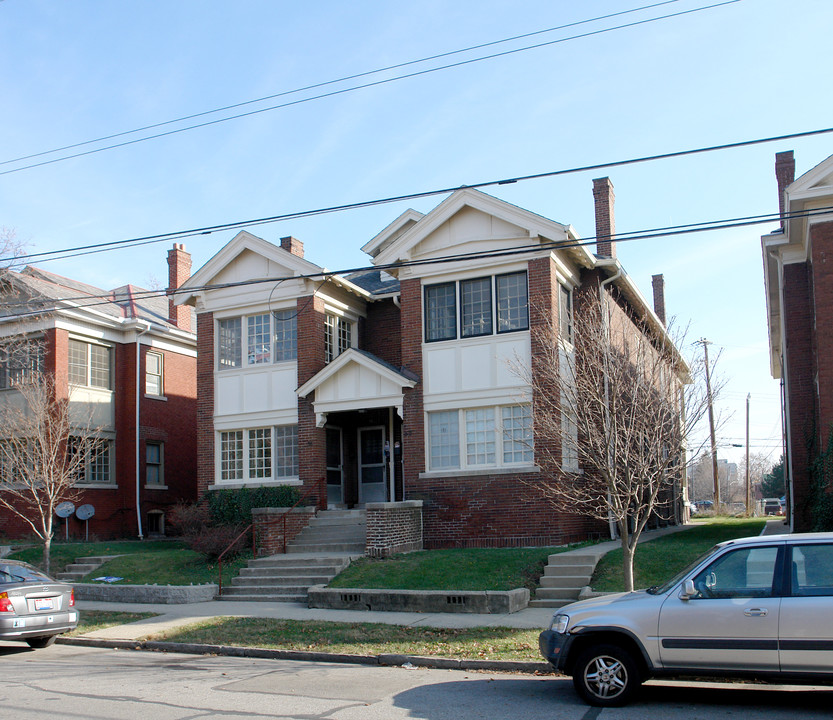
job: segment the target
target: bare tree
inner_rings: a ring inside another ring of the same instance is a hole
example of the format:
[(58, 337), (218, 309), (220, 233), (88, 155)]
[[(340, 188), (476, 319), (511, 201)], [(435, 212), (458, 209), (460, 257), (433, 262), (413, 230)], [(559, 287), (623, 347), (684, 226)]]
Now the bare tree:
[(18, 239), (16, 232), (13, 228), (4, 227), (0, 227), (0, 269), (13, 268), (21, 264), (19, 260), (25, 251), (26, 244)]
[(76, 484), (83, 476), (88, 462), (101, 448), (97, 430), (92, 428), (92, 410), (73, 405), (68, 398), (58, 396), (53, 375), (41, 371), (42, 350), (36, 341), (20, 341), (4, 344), (0, 366), (5, 367), (6, 387), (12, 387), (17, 392), (5, 394), (0, 409), (0, 505), (26, 523), (43, 542), (43, 565), (46, 572), (50, 572), (50, 554), (56, 508), (61, 502), (77, 500), (81, 490)]
[(633, 560), (639, 538), (651, 517), (674, 517), (687, 444), (708, 408), (705, 386), (700, 381), (704, 367), (695, 359), (686, 364), (668, 335), (630, 317), (613, 299), (595, 300), (586, 305), (572, 330), (574, 345), (562, 341), (551, 323), (533, 333), (533, 362), (525, 377), (532, 388), (535, 454), (543, 471), (534, 483), (541, 489), (553, 508), (615, 524), (624, 554), (623, 569), (626, 589), (634, 589)]

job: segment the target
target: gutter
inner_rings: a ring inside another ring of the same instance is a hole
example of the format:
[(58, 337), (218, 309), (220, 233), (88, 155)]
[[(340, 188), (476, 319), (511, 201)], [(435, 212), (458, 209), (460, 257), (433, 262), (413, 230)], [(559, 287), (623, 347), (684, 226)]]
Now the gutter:
[(140, 358), (140, 337), (151, 330), (151, 326), (149, 322), (142, 330), (142, 323), (136, 322), (136, 352), (135, 373), (136, 377), (135, 396), (136, 405), (135, 408), (135, 499), (137, 519), (138, 537), (141, 541), (143, 538), (143, 532), (140, 499), (140, 486), (141, 482), (140, 473), (140, 409), (141, 387)]

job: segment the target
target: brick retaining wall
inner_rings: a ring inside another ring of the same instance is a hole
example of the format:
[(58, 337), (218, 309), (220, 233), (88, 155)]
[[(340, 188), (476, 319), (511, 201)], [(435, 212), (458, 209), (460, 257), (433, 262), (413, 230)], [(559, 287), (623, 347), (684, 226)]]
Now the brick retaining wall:
[(370, 557), (386, 557), (396, 553), (410, 552), (423, 549), (422, 500), (412, 501), (376, 503), (366, 503), (366, 545), (365, 554)]

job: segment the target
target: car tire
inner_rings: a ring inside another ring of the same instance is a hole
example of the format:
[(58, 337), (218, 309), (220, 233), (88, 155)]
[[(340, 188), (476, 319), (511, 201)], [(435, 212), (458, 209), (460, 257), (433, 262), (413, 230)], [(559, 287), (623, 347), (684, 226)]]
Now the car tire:
[(35, 637), (27, 639), (26, 641), (31, 648), (36, 649), (42, 649), (51, 646), (55, 642), (57, 635), (50, 635), (52, 636), (39, 637)]
[(642, 677), (638, 666), (631, 653), (620, 646), (603, 644), (587, 647), (578, 655), (573, 671), (573, 684), (579, 696), (590, 705), (602, 707), (617, 707), (628, 703), (642, 682)]

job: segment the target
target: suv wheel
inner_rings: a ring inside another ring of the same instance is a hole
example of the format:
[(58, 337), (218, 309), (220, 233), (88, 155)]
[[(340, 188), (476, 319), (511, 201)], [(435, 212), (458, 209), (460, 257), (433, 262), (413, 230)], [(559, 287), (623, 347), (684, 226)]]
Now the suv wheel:
[(591, 705), (606, 707), (620, 706), (627, 703), (642, 681), (637, 665), (630, 653), (617, 645), (598, 645), (588, 647), (580, 653), (574, 666), (573, 681), (576, 691), (584, 701)]

